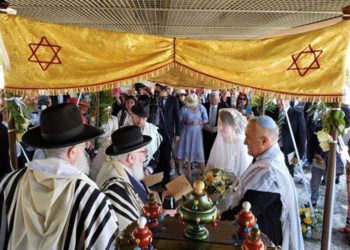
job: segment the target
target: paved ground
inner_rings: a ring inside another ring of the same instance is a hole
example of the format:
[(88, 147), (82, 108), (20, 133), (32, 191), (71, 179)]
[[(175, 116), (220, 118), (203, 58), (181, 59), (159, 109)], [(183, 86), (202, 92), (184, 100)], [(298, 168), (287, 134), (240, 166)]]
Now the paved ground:
[[(350, 235), (344, 235), (337, 230), (345, 225), (346, 215), (348, 207), (347, 206), (347, 199), (346, 188), (345, 175), (340, 176), (340, 183), (335, 185), (335, 189), (334, 193), (335, 197), (334, 210), (333, 219), (332, 244), (331, 249), (335, 250), (346, 249), (350, 249)], [(302, 183), (295, 183), (298, 191), (299, 204), (301, 205), (307, 203), (307, 194)], [(320, 249), (320, 241), (314, 241), (314, 242), (305, 240), (305, 250), (316, 250)], [(325, 193), (326, 186), (324, 185), (320, 187), (320, 199), (318, 203), (318, 207), (323, 209), (324, 205)], [(305, 169), (305, 174), (308, 181), (311, 179), (311, 173)]]

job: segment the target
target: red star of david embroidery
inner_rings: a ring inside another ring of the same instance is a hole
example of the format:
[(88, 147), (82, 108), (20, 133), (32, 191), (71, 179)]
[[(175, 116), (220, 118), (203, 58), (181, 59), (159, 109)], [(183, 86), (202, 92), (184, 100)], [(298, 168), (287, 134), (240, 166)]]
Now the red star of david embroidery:
[(60, 51), (61, 47), (62, 46), (54, 45), (50, 44), (46, 37), (42, 37), (39, 43), (30, 43), (29, 46), (32, 52), (31, 56), (27, 59), (31, 62), (38, 62), (43, 71), (46, 71), (48, 67), (52, 64), (63, 64), (58, 56), (58, 52)]
[(308, 45), (304, 50), (291, 56), (293, 61), (292, 65), (286, 70), (297, 70), (300, 76), (305, 76), (310, 69), (319, 69), (320, 65), (318, 59), (322, 53), (324, 51), (320, 50), (315, 50), (310, 46), (312, 45)]

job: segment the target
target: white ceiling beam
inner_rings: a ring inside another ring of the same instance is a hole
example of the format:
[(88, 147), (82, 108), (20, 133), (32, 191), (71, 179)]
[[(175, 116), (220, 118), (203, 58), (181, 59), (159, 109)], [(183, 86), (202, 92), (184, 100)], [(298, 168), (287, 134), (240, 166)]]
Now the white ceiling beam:
[[(314, 11), (292, 10), (261, 10), (239, 9), (197, 9), (175, 8), (153, 8), (131, 7), (104, 7), (82, 6), (54, 6), (55, 9), (74, 9), (107, 10), (111, 10), (142, 11), (157, 11), (180, 12), (209, 12), (213, 13), (217, 12), (222, 13), (270, 13), (293, 14), (322, 14), (337, 15), (341, 16), (342, 14), (341, 10), (337, 11)], [(53, 6), (47, 5), (38, 5), (34, 6), (20, 5), (10, 5), (13, 7), (18, 9), (25, 8), (25, 9), (32, 8), (53, 8)]]

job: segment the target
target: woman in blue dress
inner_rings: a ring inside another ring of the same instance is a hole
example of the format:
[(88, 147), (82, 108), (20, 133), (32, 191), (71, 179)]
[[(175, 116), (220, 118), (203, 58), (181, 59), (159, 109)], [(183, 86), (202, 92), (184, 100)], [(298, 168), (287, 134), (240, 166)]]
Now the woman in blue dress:
[(187, 177), (190, 178), (191, 176), (191, 163), (196, 162), (201, 169), (203, 175), (205, 164), (202, 130), (203, 124), (208, 123), (208, 117), (206, 109), (200, 104), (200, 100), (197, 95), (191, 94), (186, 97), (184, 102), (185, 106), (182, 107), (180, 111), (180, 120), (182, 124), (182, 129), (180, 135), (180, 139), (178, 147), (178, 156), (180, 168), (181, 169), (184, 162), (185, 162), (187, 169)]

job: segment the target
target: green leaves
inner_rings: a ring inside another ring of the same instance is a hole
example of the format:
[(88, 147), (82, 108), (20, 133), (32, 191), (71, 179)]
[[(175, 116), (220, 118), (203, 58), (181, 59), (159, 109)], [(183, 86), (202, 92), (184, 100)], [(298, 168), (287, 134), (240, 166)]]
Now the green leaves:
[[(113, 105), (114, 99), (112, 98), (114, 98), (110, 90), (106, 91), (102, 91), (100, 96), (99, 109), (99, 122), (98, 127), (100, 127), (103, 125), (102, 124), (106, 123), (108, 119), (108, 115), (106, 111), (106, 108)], [(97, 92), (91, 94), (91, 99), (90, 110), (93, 115), (96, 114), (96, 94), (99, 94), (99, 92)]]
[(30, 114), (34, 111), (34, 107), (33, 106), (23, 102), (23, 98), (21, 97), (15, 96), (11, 94), (7, 94), (6, 96), (7, 100), (6, 104), (8, 110), (9, 120), (14, 119), (14, 121), (16, 132), (17, 139), (19, 140), (21, 139), (21, 135), (27, 130), (29, 123), (28, 118)]
[(315, 105), (312, 105), (307, 111), (307, 112), (310, 117), (313, 116), (314, 112), (318, 111), (318, 113), (317, 120), (321, 120), (322, 122), (322, 126), (324, 131), (330, 134), (330, 133), (333, 128), (337, 129), (338, 134), (342, 135), (344, 134), (345, 126), (345, 115), (344, 111), (339, 108), (338, 108), (337, 104), (331, 103), (324, 103), (320, 103)]
[(275, 105), (272, 100), (267, 96), (263, 97), (262, 96), (254, 95), (251, 102), (252, 106), (255, 107), (258, 112), (258, 114), (255, 114), (256, 116), (261, 115), (263, 115), (263, 110), (272, 112), (276, 107), (276, 103)]

